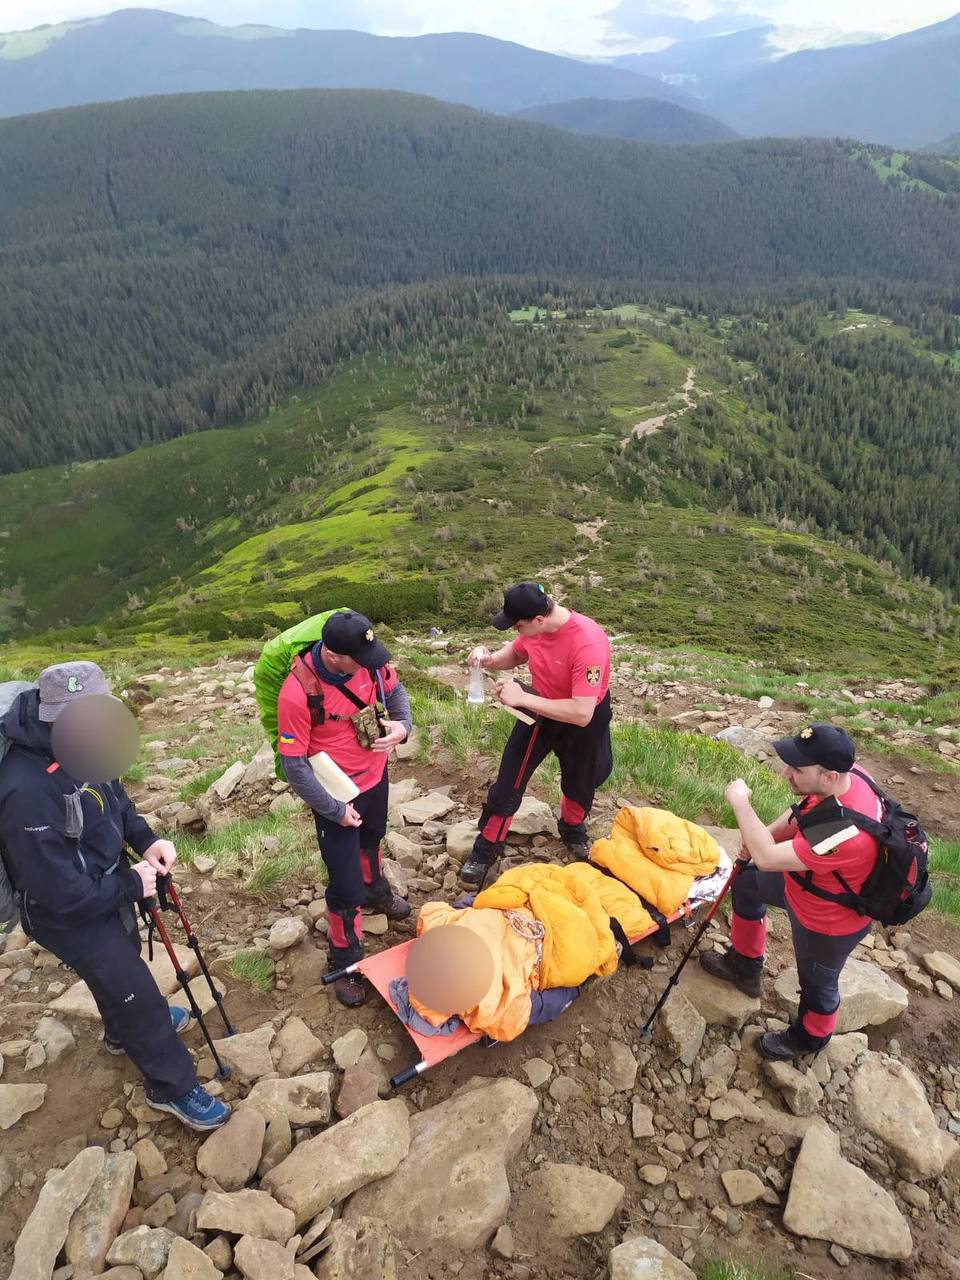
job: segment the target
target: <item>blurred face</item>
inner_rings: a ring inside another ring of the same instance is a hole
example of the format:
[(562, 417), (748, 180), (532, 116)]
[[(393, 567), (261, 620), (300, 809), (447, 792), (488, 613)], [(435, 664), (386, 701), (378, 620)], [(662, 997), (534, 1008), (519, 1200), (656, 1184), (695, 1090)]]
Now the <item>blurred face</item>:
[(54, 756), (68, 774), (83, 781), (100, 783), (122, 776), (136, 759), (139, 747), (139, 730), (132, 712), (119, 701), (106, 695), (91, 695), (75, 699), (64, 707), (51, 727), (51, 742)]
[(445, 1016), (464, 1013), (476, 1007), (488, 992), (494, 979), (493, 958), (484, 940), (471, 930), (455, 925), (444, 925), (426, 931), (412, 943), (407, 953), (405, 971), (410, 993), (422, 1006)]
[(335, 653), (326, 646), (323, 646), (322, 653), (324, 662), (328, 669), (339, 674), (351, 675), (360, 670), (360, 664), (349, 656)]
[(815, 764), (800, 768), (783, 763), (783, 775), (792, 792), (797, 795), (828, 795), (832, 793), (840, 777), (839, 773)]

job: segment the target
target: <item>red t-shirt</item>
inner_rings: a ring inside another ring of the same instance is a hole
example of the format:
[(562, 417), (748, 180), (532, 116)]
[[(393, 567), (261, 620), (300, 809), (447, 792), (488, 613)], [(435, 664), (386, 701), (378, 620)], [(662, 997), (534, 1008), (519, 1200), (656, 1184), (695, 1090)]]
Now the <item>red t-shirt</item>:
[[(852, 891), (857, 892), (875, 866), (880, 846), (876, 838), (859, 830), (856, 835), (821, 854), (816, 853), (803, 835), (798, 832), (792, 838), (793, 851), (805, 866), (813, 871), (813, 883), (832, 893), (843, 892), (843, 888), (832, 872), (838, 871)], [(788, 873), (785, 877), (786, 897), (791, 909), (802, 925), (814, 931), (834, 936), (839, 936), (859, 932), (871, 919), (839, 904), (823, 900), (803, 889)], [(878, 820), (882, 818), (882, 803), (866, 782), (855, 773), (850, 773), (851, 784), (847, 792), (837, 798), (840, 805)], [(805, 813), (819, 802), (817, 797), (808, 797), (802, 806)]]
[[(278, 699), (278, 750), (282, 757), (310, 756), (324, 750), (342, 770), (351, 777), (362, 793), (380, 782), (387, 765), (387, 755), (361, 746), (349, 718), (359, 709), (336, 685), (322, 683), (326, 718), (323, 724), (312, 726), (305, 691), (292, 672), (283, 683)], [(366, 704), (373, 704), (379, 695), (379, 685), (367, 670), (361, 669), (346, 682), (352, 692)], [(397, 686), (398, 678), (394, 669), (388, 666), (381, 669), (385, 695)], [(311, 655), (307, 654), (303, 660), (315, 670)], [(345, 719), (330, 719), (334, 714)]]
[(551, 699), (591, 696), (599, 703), (606, 696), (610, 681), (610, 642), (602, 628), (592, 619), (571, 611), (569, 620), (557, 631), (532, 637), (518, 637), (512, 642), (515, 655), (528, 663), (533, 687), (539, 696)]

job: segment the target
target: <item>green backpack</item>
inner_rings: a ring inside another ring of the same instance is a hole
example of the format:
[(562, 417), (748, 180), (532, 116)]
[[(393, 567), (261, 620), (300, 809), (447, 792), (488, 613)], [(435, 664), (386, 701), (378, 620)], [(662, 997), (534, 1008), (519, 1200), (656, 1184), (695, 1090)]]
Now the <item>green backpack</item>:
[(280, 690), (291, 669), (294, 658), (320, 640), (324, 624), (332, 614), (346, 611), (346, 607), (338, 607), (310, 617), (289, 628), (267, 642), (255, 666), (253, 679), (261, 723), (274, 752), (276, 776), (281, 780), (285, 778), (278, 750), (278, 699)]

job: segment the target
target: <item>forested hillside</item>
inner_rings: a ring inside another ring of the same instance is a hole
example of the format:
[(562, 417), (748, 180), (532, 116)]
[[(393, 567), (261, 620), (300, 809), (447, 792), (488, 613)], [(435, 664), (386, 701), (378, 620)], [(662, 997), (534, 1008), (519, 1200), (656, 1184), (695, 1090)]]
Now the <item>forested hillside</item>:
[[(351, 92), (195, 96), (144, 100), (0, 122), (0, 350), (0, 456), (5, 470), (117, 453), (154, 441), (263, 414), (280, 396), (321, 375), (340, 359), (393, 336), (392, 301), (367, 300), (368, 291), (419, 281), (522, 272), (596, 297), (598, 284), (621, 300), (654, 281), (686, 282), (702, 292), (820, 276), (889, 281), (920, 289), (926, 310), (946, 307), (960, 275), (960, 203), (936, 190), (899, 190), (883, 182), (854, 148), (832, 142), (770, 141), (678, 148), (586, 138), (403, 95)], [(449, 306), (442, 291), (416, 303), (414, 323), (426, 328), (472, 307), (469, 289)], [(506, 284), (503, 302), (522, 302)]]
[(576, 133), (653, 142), (669, 145), (681, 145), (727, 141), (737, 136), (734, 131), (720, 121), (702, 112), (689, 110), (677, 104), (651, 98), (622, 102), (606, 99), (585, 98), (530, 108), (514, 113), (516, 117), (564, 128)]
[[(955, 431), (960, 377), (904, 323), (818, 304), (744, 304), (737, 314), (650, 304), (560, 314), (549, 295), (510, 316), (496, 287), (477, 283), (468, 290), (417, 288), (394, 296), (391, 334), (375, 353), (349, 361), (320, 388), (305, 387), (259, 424), (200, 434), (103, 462), (0, 478), (0, 625), (8, 634), (56, 627), (60, 643), (130, 645), (169, 637), (256, 637), (342, 596), (387, 623), (469, 622), (494, 604), (502, 581), (535, 571), (577, 606), (659, 644), (689, 642), (723, 651), (830, 662), (848, 668), (955, 673), (960, 656), (960, 611), (950, 604), (960, 580), (960, 448)], [(938, 585), (911, 580), (919, 568)]]

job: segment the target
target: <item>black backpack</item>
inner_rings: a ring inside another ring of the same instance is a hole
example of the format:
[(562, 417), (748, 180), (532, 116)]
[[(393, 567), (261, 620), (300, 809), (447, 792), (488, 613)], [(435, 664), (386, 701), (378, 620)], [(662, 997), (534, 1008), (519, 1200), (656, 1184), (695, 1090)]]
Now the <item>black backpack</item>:
[[(853, 891), (839, 872), (832, 872), (844, 891), (836, 895), (813, 884), (813, 872), (789, 874), (806, 891), (819, 898), (837, 903), (888, 926), (901, 925), (912, 919), (925, 909), (932, 897), (928, 868), (928, 839), (917, 817), (906, 810), (861, 770), (853, 769), (853, 773), (865, 781), (881, 801), (882, 815), (879, 821), (837, 803), (836, 808), (842, 821), (875, 837), (881, 845), (877, 861), (858, 893)], [(794, 815), (801, 833), (818, 825), (822, 830), (824, 819), (818, 805), (803, 813), (794, 805)]]

